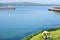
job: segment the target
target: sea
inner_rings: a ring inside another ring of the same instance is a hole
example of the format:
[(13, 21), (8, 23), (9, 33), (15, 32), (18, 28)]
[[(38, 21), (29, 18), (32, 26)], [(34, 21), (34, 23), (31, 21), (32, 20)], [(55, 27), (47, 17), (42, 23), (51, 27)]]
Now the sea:
[(20, 7), (15, 7), (14, 6), (15, 10), (0, 10), (0, 40), (23, 40), (21, 39), (28, 35), (32, 34), (39, 31), (49, 29), (47, 28), (52, 28), (58, 26), (60, 26), (60, 12), (53, 11), (49, 11), (48, 9), (54, 7), (52, 6), (18, 6)]

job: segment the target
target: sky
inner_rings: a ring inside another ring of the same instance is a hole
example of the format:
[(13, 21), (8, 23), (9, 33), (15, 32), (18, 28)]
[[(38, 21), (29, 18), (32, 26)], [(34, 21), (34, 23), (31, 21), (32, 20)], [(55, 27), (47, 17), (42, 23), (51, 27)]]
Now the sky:
[(28, 2), (39, 3), (51, 4), (53, 3), (54, 4), (60, 4), (60, 0), (0, 0), (0, 3), (4, 3), (11, 2)]

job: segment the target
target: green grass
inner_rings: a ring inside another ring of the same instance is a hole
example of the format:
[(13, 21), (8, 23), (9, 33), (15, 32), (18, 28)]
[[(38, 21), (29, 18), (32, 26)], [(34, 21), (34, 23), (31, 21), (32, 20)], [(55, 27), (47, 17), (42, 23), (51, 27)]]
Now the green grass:
[[(51, 32), (52, 38), (46, 40), (54, 40), (59, 39), (60, 40), (59, 37), (60, 39), (60, 26), (56, 26), (58, 27), (47, 29), (48, 32), (49, 30), (50, 34)], [(45, 40), (41, 37), (43, 36), (41, 35), (44, 30), (37, 32), (33, 34), (27, 36), (22, 39), (23, 40)]]
[(29, 40), (34, 36), (39, 34), (43, 32), (43, 30), (38, 32), (37, 32), (29, 35), (23, 38), (22, 40)]
[[(55, 40), (59, 38), (60, 36), (60, 30), (55, 30), (57, 31), (51, 31), (50, 33), (52, 36), (52, 38), (46, 40)], [(41, 33), (31, 38), (30, 40), (45, 40), (41, 37), (43, 36), (41, 34), (43, 33)]]

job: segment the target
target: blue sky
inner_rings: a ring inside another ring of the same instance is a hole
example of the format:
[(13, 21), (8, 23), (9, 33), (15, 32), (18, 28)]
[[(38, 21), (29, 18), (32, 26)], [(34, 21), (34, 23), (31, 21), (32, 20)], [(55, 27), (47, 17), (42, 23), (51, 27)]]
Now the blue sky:
[(60, 4), (60, 0), (0, 0), (0, 2), (6, 2), (4, 3), (11, 2), (29, 2), (40, 3), (44, 3), (49, 4), (47, 3), (53, 4), (51, 3), (56, 4)]

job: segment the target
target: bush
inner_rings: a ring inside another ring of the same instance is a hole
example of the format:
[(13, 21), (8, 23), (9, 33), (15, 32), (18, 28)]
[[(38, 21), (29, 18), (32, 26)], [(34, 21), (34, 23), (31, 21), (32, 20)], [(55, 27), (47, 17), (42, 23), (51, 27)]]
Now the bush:
[(48, 29), (48, 31), (55, 31), (60, 29), (60, 26), (56, 26), (58, 27)]

